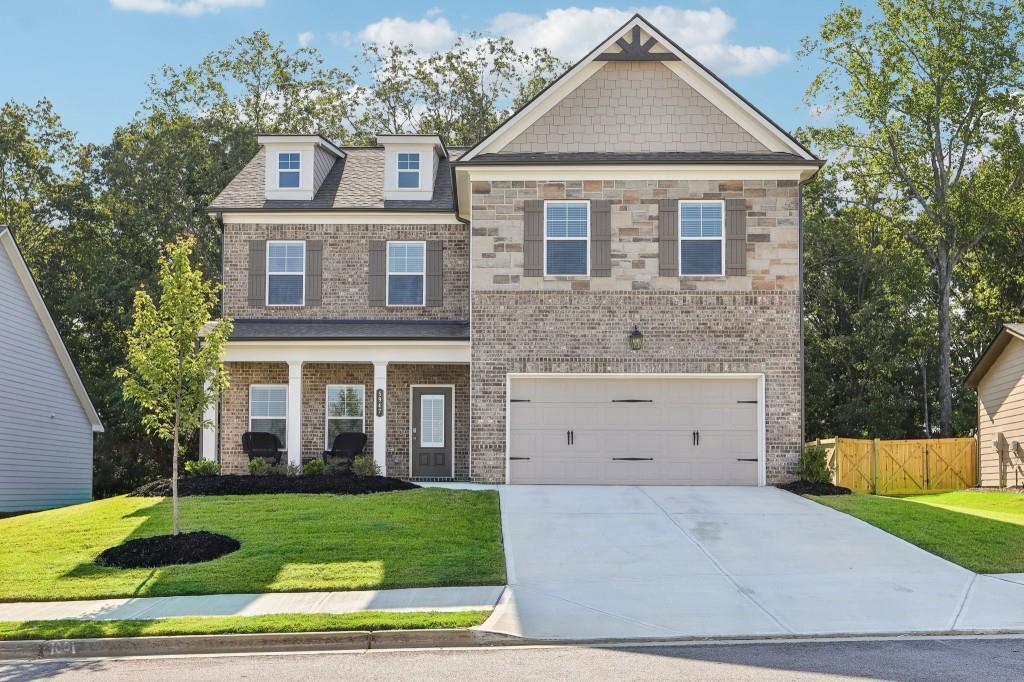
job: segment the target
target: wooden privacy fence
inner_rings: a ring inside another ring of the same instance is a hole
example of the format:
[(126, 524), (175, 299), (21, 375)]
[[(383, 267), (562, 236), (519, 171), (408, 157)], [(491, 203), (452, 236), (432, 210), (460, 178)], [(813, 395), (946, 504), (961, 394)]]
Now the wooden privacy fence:
[(977, 484), (977, 461), (976, 440), (972, 438), (893, 440), (833, 438), (819, 440), (807, 445), (820, 445), (826, 448), (834, 483), (856, 491), (884, 495), (902, 495), (927, 492), (953, 491), (972, 487)]

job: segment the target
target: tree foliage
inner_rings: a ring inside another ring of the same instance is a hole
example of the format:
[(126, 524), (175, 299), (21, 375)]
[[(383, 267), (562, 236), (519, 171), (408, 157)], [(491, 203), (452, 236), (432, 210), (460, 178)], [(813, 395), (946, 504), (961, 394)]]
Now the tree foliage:
[(187, 237), (166, 245), (160, 264), (159, 280), (160, 296), (156, 304), (144, 288), (135, 293), (132, 327), (128, 333), (126, 365), (117, 369), (114, 375), (123, 380), (123, 393), (126, 398), (139, 404), (145, 410), (142, 421), (148, 433), (172, 444), (172, 488), (173, 532), (176, 536), (180, 530), (177, 488), (179, 454), (181, 439), (190, 437), (202, 426), (205, 409), (228, 384), (221, 357), (233, 324), (227, 319), (214, 320), (201, 339), (204, 328), (214, 317), (220, 285), (205, 281), (201, 271), (194, 268), (191, 261), (195, 239)]

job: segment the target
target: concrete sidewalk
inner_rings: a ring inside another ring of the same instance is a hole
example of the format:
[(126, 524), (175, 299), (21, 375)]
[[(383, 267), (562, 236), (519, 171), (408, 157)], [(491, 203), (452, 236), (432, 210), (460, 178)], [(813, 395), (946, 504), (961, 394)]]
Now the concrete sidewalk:
[(113, 599), (52, 602), (24, 602), (0, 603), (0, 621), (13, 621), (67, 619), (87, 620), (154, 619), (184, 616), (250, 616), (280, 614), (343, 614), (364, 611), (391, 611), (396, 612), (488, 610), (493, 608), (504, 590), (504, 586), (484, 586), (480, 587), (453, 587), (419, 588), (367, 591), (246, 594), (206, 595)]

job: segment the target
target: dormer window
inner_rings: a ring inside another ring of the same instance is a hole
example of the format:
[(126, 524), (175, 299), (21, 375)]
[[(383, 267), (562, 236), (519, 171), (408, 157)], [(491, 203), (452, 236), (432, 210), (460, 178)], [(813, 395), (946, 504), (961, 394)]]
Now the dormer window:
[(419, 152), (409, 153), (398, 153), (398, 185), (399, 189), (418, 189), (420, 186), (420, 156)]
[(282, 189), (295, 189), (300, 188), (300, 152), (283, 152), (278, 154), (278, 186)]

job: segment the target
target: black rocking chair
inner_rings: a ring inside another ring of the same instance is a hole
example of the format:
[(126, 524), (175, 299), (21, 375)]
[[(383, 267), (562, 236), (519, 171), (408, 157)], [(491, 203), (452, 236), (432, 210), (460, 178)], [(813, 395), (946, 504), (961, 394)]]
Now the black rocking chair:
[(244, 432), (242, 436), (242, 449), (251, 461), (258, 458), (271, 459), (273, 465), (280, 465), (282, 454), (284, 449), (280, 440), (276, 434), (265, 432)]
[(323, 460), (325, 464), (330, 463), (330, 458), (337, 458), (341, 464), (351, 470), (355, 457), (362, 454), (368, 439), (366, 434), (361, 432), (342, 432), (335, 437), (330, 450), (323, 451)]

